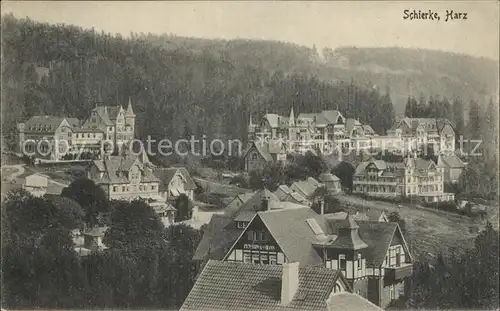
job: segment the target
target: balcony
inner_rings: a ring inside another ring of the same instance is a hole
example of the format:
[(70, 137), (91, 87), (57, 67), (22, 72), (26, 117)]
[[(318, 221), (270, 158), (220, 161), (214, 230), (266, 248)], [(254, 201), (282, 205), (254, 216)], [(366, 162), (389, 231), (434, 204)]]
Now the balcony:
[(413, 268), (413, 264), (409, 263), (402, 263), (400, 266), (396, 267), (386, 267), (384, 268), (385, 272), (385, 276), (384, 277), (386, 282), (392, 282), (402, 280), (403, 278), (408, 277), (412, 275)]

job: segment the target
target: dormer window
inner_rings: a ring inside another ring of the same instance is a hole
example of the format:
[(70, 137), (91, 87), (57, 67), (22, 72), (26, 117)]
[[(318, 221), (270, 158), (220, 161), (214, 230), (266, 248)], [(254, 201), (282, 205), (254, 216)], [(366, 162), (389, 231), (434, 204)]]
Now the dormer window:
[(246, 223), (241, 221), (237, 222), (237, 228), (242, 229), (244, 229), (246, 227)]

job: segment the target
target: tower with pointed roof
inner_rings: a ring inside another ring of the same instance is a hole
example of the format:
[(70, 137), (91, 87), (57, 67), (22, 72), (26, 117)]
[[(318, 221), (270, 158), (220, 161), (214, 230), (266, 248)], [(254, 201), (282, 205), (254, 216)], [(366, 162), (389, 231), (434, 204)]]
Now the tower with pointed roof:
[(354, 219), (353, 215), (348, 214), (344, 220), (340, 221), (327, 222), (329, 227), (329, 231), (334, 234), (329, 242), (323, 244), (326, 258), (327, 266), (335, 269), (339, 269), (344, 275), (352, 287), (355, 289), (365, 288), (362, 283), (364, 282), (366, 270), (366, 259), (368, 254), (369, 246), (361, 237), (359, 231), (359, 226)]
[(290, 140), (294, 140), (296, 137), (296, 127), (295, 116), (293, 107), (292, 105), (288, 122), (288, 139)]
[(131, 98), (129, 96), (128, 103), (125, 113), (125, 125), (130, 139), (134, 139), (135, 127), (135, 120), (136, 116), (133, 110), (131, 102)]
[(249, 142), (255, 139), (255, 135), (257, 127), (257, 125), (253, 123), (252, 116), (252, 114), (251, 113), (249, 117), (248, 134), (248, 140)]

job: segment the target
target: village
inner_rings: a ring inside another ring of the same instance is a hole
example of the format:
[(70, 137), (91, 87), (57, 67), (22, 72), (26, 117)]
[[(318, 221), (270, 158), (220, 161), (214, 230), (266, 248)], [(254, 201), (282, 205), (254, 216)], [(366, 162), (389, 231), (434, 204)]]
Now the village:
[[(289, 117), (266, 113), (256, 125), (250, 116), (247, 145), (240, 157), (240, 171), (186, 166), (161, 167), (152, 163), (145, 151), (135, 156), (122, 151), (111, 154), (102, 150), (102, 141), (106, 139), (123, 146), (134, 138), (135, 116), (130, 98), (126, 106), (107, 106), (98, 101), (87, 120), (44, 115), (33, 117), (18, 125), (20, 151), (34, 155), (28, 158), (19, 152), (3, 152), (2, 157), (20, 164), (2, 165), (2, 201), (8, 200), (9, 192), (21, 187), (35, 197), (49, 197), (56, 201), (71, 184), (86, 179), (101, 189), (109, 202), (143, 200), (153, 209), (165, 227), (182, 224), (202, 230), (202, 237), (191, 260), (197, 268), (199, 275), (181, 310), (198, 310), (219, 307), (222, 301), (228, 309), (239, 308), (232, 296), (242, 292), (249, 293), (242, 301), (251, 305), (319, 308), (347, 304), (369, 310), (384, 309), (411, 293), (408, 279), (412, 274), (414, 257), (435, 258), (442, 243), (459, 247), (470, 242), (489, 220), (495, 223), (498, 219), (498, 209), (487, 202), (457, 200), (453, 193), (445, 192), (445, 184), (456, 184), (466, 164), (455, 147), (455, 134), (448, 119), (405, 118), (395, 123), (386, 136), (378, 136), (369, 125), (364, 125), (355, 119), (344, 118), (341, 112), (334, 110), (295, 115), (292, 107)], [(315, 176), (306, 176), (289, 184), (282, 180), (270, 184), (263, 182), (254, 190), (241, 187), (242, 174), (261, 176), (272, 167), (287, 167), (291, 155), (305, 156), (316, 161), (333, 148), (345, 152), (329, 154), (346, 166), (347, 150), (363, 154), (373, 149), (399, 154), (400, 162), (369, 157), (351, 167), (351, 190), (335, 173), (335, 167), (326, 166)], [(104, 237), (110, 225), (103, 220), (107, 215), (99, 215), (97, 220), (72, 231), (75, 252), (82, 258), (107, 249)], [(281, 297), (275, 300), (261, 294), (253, 287), (267, 279), (271, 275), (281, 279)], [(223, 283), (229, 290), (213, 301), (197, 298), (214, 296)], [(68, 144), (67, 151), (50, 147), (62, 139)], [(247, 276), (245, 284), (234, 281), (235, 274)], [(432, 145), (433, 157), (426, 157), (425, 150)], [(306, 293), (324, 288), (313, 297)], [(401, 228), (398, 219), (403, 219), (406, 228)], [(81, 160), (82, 149), (88, 157)]]
[(428, 3), (420, 10), (469, 12), (467, 20), (451, 20), (442, 23), (404, 19), (405, 4), (378, 2), (235, 2), (118, 1), (114, 2), (2, 1), (1, 196), (1, 309), (6, 310), (143, 310), (212, 311), (323, 310), (327, 311), (466, 310), (497, 310), (499, 298), (498, 247), (499, 216), (498, 119), (498, 3)]

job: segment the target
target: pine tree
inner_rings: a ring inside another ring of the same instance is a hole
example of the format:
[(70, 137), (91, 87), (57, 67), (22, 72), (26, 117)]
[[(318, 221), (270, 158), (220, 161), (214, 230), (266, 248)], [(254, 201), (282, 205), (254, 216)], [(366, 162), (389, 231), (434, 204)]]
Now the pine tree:
[(458, 135), (464, 135), (465, 133), (464, 111), (464, 107), (463, 103), (460, 98), (458, 98), (454, 100), (452, 107), (452, 120), (454, 125), (455, 133)]
[(469, 117), (467, 125), (467, 134), (469, 138), (469, 139), (476, 140), (481, 139), (481, 131), (482, 115), (481, 110), (478, 103), (476, 101), (472, 100), (471, 99), (469, 106)]

